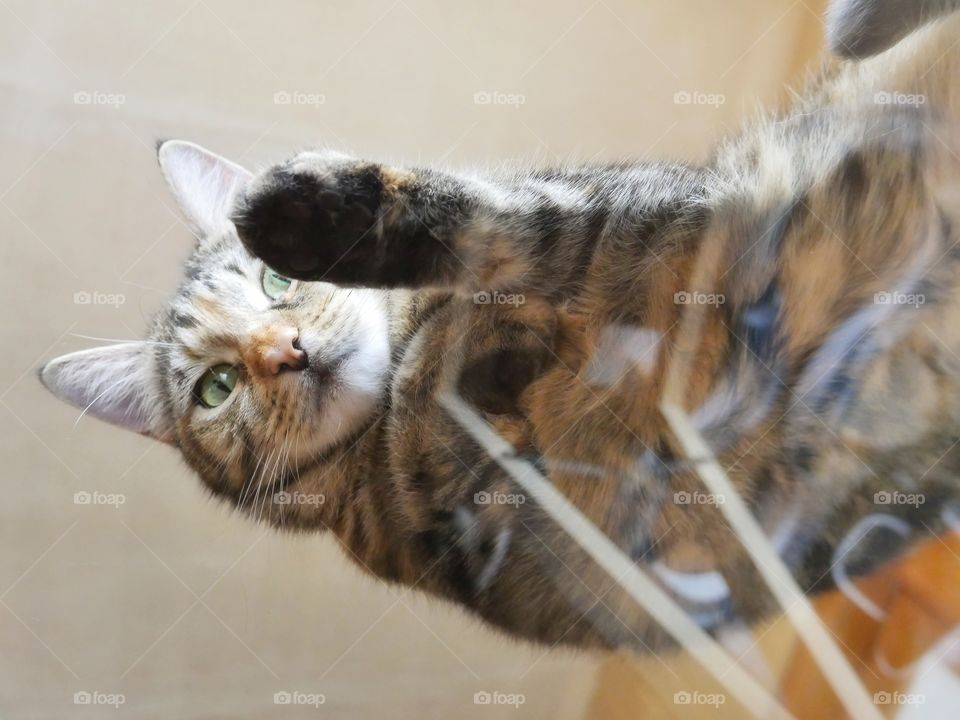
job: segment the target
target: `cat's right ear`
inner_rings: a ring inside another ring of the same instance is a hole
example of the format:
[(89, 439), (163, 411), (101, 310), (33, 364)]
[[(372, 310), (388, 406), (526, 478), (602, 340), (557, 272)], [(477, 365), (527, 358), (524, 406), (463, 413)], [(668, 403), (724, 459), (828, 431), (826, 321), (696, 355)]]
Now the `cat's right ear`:
[(232, 226), (229, 216), (237, 197), (244, 192), (252, 177), (250, 172), (238, 165), (193, 143), (179, 140), (169, 140), (158, 143), (158, 160), (165, 178), (185, 217), (200, 237), (215, 236)]
[(143, 342), (132, 342), (75, 352), (53, 359), (40, 369), (39, 376), (43, 385), (60, 399), (81, 410), (81, 416), (88, 415), (164, 442), (173, 442), (172, 427), (158, 414), (161, 404), (151, 391), (147, 345)]

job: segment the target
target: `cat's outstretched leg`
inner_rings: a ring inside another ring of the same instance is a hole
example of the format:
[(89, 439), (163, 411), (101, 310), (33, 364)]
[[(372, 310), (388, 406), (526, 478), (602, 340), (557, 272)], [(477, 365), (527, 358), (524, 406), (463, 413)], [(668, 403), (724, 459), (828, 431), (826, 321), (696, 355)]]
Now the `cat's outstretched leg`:
[(639, 165), (520, 173), (497, 181), (427, 169), (400, 170), (334, 153), (306, 152), (257, 176), (232, 215), (244, 245), (274, 269), (295, 278), (372, 287), (448, 286), (474, 290), (530, 289), (547, 294), (560, 292), (583, 279), (598, 241), (609, 229), (643, 234), (679, 213), (684, 200), (695, 194), (701, 176), (683, 166)]

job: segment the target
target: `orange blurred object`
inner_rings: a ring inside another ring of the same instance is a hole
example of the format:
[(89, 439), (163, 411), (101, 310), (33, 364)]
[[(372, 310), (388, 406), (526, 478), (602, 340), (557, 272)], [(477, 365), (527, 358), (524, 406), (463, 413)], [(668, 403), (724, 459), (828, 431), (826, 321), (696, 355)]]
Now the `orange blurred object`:
[[(835, 591), (819, 598), (815, 603), (816, 608), (871, 692), (903, 692), (912, 680), (912, 666), (960, 623), (960, 536), (954, 534), (931, 539), (906, 556), (868, 577), (857, 581), (858, 588), (886, 613), (881, 621), (872, 618), (841, 592)], [(807, 651), (800, 646), (787, 667), (782, 685), (782, 693), (786, 707), (799, 718), (844, 717), (842, 707)]]

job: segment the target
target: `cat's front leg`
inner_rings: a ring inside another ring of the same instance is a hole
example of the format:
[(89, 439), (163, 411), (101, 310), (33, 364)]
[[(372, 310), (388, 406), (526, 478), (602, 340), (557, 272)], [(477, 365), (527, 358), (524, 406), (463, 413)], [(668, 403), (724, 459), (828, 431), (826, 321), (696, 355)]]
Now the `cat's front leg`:
[(304, 280), (322, 280), (343, 285), (382, 287), (452, 286), (469, 291), (528, 291), (563, 294), (565, 288), (575, 286), (589, 267), (595, 245), (612, 220), (644, 231), (665, 205), (675, 203), (677, 192), (689, 193), (691, 172), (662, 166), (625, 166), (521, 172), (495, 179), (428, 169), (400, 170), (331, 153), (306, 152), (255, 177), (232, 216), (244, 245), (277, 271)]
[(387, 287), (455, 284), (459, 260), (455, 254), (453, 237), (471, 211), (470, 194), (455, 181), (427, 171), (403, 171), (329, 152), (304, 152), (290, 162), (275, 166), (255, 177), (232, 216), (243, 244), (275, 270), (298, 279), (327, 281), (343, 285)]

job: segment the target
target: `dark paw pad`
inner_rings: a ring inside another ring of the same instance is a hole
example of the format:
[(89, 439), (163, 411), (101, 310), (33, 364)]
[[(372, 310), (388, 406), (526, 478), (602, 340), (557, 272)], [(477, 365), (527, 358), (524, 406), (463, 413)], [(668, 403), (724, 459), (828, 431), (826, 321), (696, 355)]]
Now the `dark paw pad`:
[[(269, 172), (241, 202), (233, 217), (240, 238), (248, 250), (278, 272), (293, 278), (308, 280), (328, 279), (334, 281), (330, 274), (351, 269), (374, 241), (371, 231), (380, 202), (380, 187), (375, 183), (362, 183), (346, 174), (341, 178), (294, 172), (281, 168)], [(362, 242), (369, 236), (370, 244)]]

